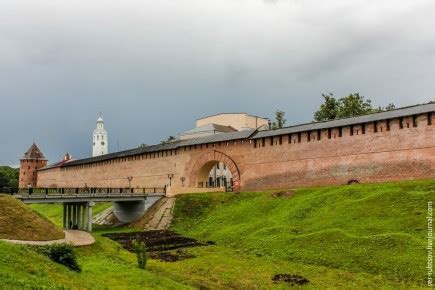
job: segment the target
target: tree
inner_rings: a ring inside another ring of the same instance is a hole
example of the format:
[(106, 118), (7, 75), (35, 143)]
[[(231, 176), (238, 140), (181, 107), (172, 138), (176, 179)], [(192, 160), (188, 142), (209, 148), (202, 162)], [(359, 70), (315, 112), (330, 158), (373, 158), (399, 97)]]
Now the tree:
[(147, 250), (145, 243), (141, 241), (137, 241), (135, 238), (132, 242), (132, 246), (136, 254), (138, 266), (138, 268), (143, 269), (147, 268), (146, 267), (148, 257)]
[(170, 136), (166, 139), (168, 140), (164, 140), (160, 142), (161, 145), (169, 143), (177, 139), (173, 136)]
[(0, 188), (5, 187), (12, 187), (13, 189), (17, 189), (18, 187), (19, 174), (19, 170), (18, 168), (14, 168), (7, 166), (0, 166)]
[(395, 109), (395, 105), (392, 103), (388, 104), (383, 110), (383, 111), (387, 111), (394, 110)]
[(373, 113), (395, 109), (395, 105), (391, 103), (384, 108), (381, 107), (377, 108), (373, 108), (370, 99), (366, 99), (358, 93), (352, 93), (345, 97), (341, 98), (337, 100), (332, 93), (326, 94), (328, 95), (322, 94), (324, 102), (320, 107), (314, 114), (314, 121), (325, 121), (337, 119), (341, 118), (345, 118), (363, 115)]
[(345, 118), (363, 115), (372, 113), (376, 111), (376, 110), (372, 108), (371, 101), (370, 99), (365, 100), (363, 96), (358, 93), (350, 94), (346, 97), (339, 99), (339, 103), (338, 118)]
[(7, 187), (9, 186), (9, 179), (8, 177), (4, 172), (0, 171), (0, 188)]
[(277, 110), (275, 113), (275, 117), (276, 121), (272, 123), (272, 129), (279, 129), (283, 128), (287, 120), (283, 117), (285, 116), (285, 112), (281, 111), (282, 110)]
[(138, 148), (143, 149), (148, 147), (148, 145), (144, 143), (142, 143), (142, 144), (138, 146)]
[(323, 121), (337, 119), (339, 114), (339, 103), (335, 98), (332, 92), (328, 93), (330, 94), (321, 94), (324, 99), (324, 103), (320, 106), (319, 110), (315, 112), (314, 119), (316, 121)]

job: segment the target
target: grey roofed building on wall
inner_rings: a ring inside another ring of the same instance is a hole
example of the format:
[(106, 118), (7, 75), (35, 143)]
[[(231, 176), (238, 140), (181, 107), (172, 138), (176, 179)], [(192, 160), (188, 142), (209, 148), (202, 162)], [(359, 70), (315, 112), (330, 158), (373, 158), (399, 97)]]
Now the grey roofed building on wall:
[(225, 133), (236, 132), (237, 130), (230, 126), (227, 126), (215, 124), (207, 124), (202, 126), (201, 126), (185, 132), (179, 134), (179, 139), (182, 140), (190, 139), (195, 138), (204, 137), (208, 135), (212, 135)]

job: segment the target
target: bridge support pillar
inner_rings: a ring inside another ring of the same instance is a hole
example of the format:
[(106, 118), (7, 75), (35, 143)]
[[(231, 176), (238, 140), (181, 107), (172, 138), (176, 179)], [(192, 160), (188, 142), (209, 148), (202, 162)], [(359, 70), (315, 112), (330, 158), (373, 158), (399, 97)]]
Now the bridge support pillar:
[(63, 228), (66, 229), (67, 227), (67, 204), (65, 203), (63, 203)]
[(78, 206), (77, 204), (77, 215), (76, 224), (78, 229), (79, 229), (83, 228), (81, 226), (81, 216), (82, 208), (83, 206), (79, 204)]
[(86, 229), (87, 224), (86, 223), (86, 215), (87, 205), (84, 205), (83, 208), (82, 212), (81, 227), (82, 229)]
[(88, 209), (88, 222), (87, 231), (92, 232), (92, 221), (93, 223), (92, 207), (96, 204), (93, 202), (88, 202), (86, 206)]
[(76, 229), (81, 230), (92, 231), (92, 223), (93, 219), (92, 208), (94, 206), (94, 202), (82, 202), (78, 203), (63, 203), (63, 227), (66, 229)]

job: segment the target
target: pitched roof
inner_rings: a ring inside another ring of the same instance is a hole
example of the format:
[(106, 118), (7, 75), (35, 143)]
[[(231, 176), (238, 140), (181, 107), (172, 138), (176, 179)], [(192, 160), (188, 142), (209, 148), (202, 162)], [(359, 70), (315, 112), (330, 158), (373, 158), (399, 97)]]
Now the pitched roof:
[(269, 120), (269, 118), (261, 117), (256, 115), (252, 115), (245, 112), (225, 112), (221, 113), (218, 113), (207, 116), (202, 117), (197, 119), (197, 121), (204, 119), (221, 115), (244, 115), (254, 117), (261, 119), (265, 119)]
[(210, 132), (210, 131), (214, 132), (218, 132), (225, 133), (233, 132), (237, 131), (237, 130), (230, 126), (227, 126), (211, 123), (189, 130), (182, 133), (179, 135), (196, 134), (200, 134), (206, 132)]
[(46, 160), (43, 154), (34, 142), (31, 146), (21, 159), (35, 159)]
[(399, 108), (397, 109), (353, 117), (334, 120), (321, 122), (315, 122), (287, 127), (281, 129), (261, 131), (252, 138), (255, 139), (281, 135), (299, 132), (315, 130), (354, 125), (396, 118), (432, 112), (435, 111), (435, 103), (431, 103), (427, 104), (417, 105)]
[(54, 167), (63, 167), (79, 165), (109, 160), (116, 158), (127, 157), (136, 155), (164, 150), (171, 150), (186, 146), (191, 146), (210, 143), (231, 141), (241, 139), (254, 139), (287, 134), (297, 132), (338, 127), (377, 121), (431, 112), (435, 112), (435, 103), (426, 104), (400, 108), (394, 110), (355, 117), (322, 122), (303, 124), (275, 130), (267, 130), (263, 131), (255, 130), (248, 130), (217, 134), (201, 137), (183, 140), (179, 140), (163, 144), (147, 146), (143, 148), (137, 148), (83, 159), (74, 160), (58, 166), (48, 166), (41, 169), (42, 170)]

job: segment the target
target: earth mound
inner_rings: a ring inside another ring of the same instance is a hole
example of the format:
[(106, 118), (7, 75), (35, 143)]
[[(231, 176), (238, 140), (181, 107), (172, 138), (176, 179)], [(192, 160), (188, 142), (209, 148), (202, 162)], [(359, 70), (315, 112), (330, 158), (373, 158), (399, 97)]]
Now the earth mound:
[(10, 196), (0, 195), (0, 239), (36, 241), (45, 241), (63, 239), (65, 235), (63, 231), (57, 227), (51, 222), (34, 211), (20, 201)]

